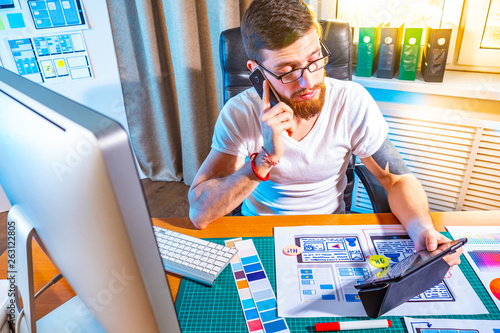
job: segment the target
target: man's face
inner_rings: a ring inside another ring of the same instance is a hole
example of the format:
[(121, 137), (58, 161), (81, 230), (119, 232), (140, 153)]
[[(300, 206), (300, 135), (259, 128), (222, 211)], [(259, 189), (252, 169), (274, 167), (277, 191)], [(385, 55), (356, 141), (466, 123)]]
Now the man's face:
[[(324, 73), (324, 69), (311, 73), (307, 69), (303, 71), (303, 76), (297, 80), (290, 83), (284, 84), (270, 75), (266, 76), (278, 94), (282, 102), (288, 104), (294, 111), (294, 115), (300, 118), (309, 119), (319, 113), (323, 107), (325, 96)], [(322, 57), (321, 48), (317, 31), (314, 28), (309, 33), (292, 44), (280, 50), (263, 50), (264, 61), (261, 64), (278, 76), (286, 73), (298, 68), (302, 68), (307, 66), (312, 62)]]

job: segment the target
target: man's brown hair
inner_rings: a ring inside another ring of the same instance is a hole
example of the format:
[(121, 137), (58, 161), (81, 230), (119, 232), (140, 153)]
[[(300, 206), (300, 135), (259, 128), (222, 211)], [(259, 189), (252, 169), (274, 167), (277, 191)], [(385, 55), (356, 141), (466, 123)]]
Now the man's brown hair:
[(243, 44), (246, 52), (250, 60), (263, 61), (261, 53), (261, 49), (276, 50), (281, 49), (293, 43), (300, 38), (304, 36), (314, 27), (317, 31), (319, 36), (321, 36), (321, 28), (314, 13), (306, 3), (302, 0), (253, 0), (249, 7), (244, 14), (241, 23), (241, 31)]

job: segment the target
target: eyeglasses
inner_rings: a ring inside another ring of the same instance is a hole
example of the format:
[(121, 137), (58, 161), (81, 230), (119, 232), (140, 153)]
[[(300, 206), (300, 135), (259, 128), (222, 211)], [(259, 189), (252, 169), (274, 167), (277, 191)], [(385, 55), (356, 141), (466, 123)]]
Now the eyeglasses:
[(311, 73), (315, 72), (323, 68), (327, 65), (331, 55), (330, 51), (328, 49), (321, 39), (320, 42), (322, 49), (322, 54), (326, 54), (326, 55), (312, 62), (305, 67), (296, 69), (279, 76), (273, 73), (272, 71), (261, 64), (259, 62), (255, 61), (258, 65), (276, 79), (281, 81), (284, 85), (295, 81), (301, 78), (303, 74), (306, 69)]

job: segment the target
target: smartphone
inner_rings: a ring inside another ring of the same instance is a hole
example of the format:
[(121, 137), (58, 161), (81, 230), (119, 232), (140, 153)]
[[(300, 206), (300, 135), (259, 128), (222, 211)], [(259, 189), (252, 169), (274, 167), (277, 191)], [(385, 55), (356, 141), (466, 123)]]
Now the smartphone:
[(399, 281), (410, 275), (416, 274), (421, 271), (424, 267), (427, 267), (447, 255), (454, 253), (459, 248), (467, 243), (467, 238), (463, 238), (446, 243), (440, 244), (436, 250), (431, 252), (425, 250), (417, 252), (394, 264), (388, 267), (386, 271), (382, 274), (376, 274), (367, 279), (361, 284), (354, 286), (358, 289), (374, 288), (372, 287), (382, 286), (388, 283)]
[[(257, 68), (250, 74), (249, 78), (262, 100), (263, 97), (263, 83), (266, 79), (262, 71), (258, 68)], [(279, 103), (280, 101), (277, 95), (272, 86), (268, 80), (270, 92), (270, 106), (272, 107)]]

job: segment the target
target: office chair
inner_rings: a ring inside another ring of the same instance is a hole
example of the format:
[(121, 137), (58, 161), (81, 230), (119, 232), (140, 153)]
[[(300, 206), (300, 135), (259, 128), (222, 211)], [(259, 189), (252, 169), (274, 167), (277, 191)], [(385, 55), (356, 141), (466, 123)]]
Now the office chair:
[[(248, 78), (250, 72), (247, 67), (248, 59), (242, 41), (240, 27), (224, 30), (220, 35), (219, 52), (223, 76), (223, 98), (224, 104), (232, 97), (253, 86)], [(348, 23), (340, 21), (321, 21), (323, 32), (323, 40), (332, 54), (326, 68), (327, 76), (342, 80), (352, 80), (352, 32)], [(354, 173), (356, 173), (366, 189), (370, 199), (375, 213), (391, 212), (388, 204), (387, 195), (384, 189), (364, 165), (354, 163), (356, 157), (352, 155), (346, 172), (348, 183), (344, 193), (344, 199), (346, 211), (350, 211), (354, 184)], [(233, 211), (233, 215), (238, 214), (241, 209), (241, 205)]]

